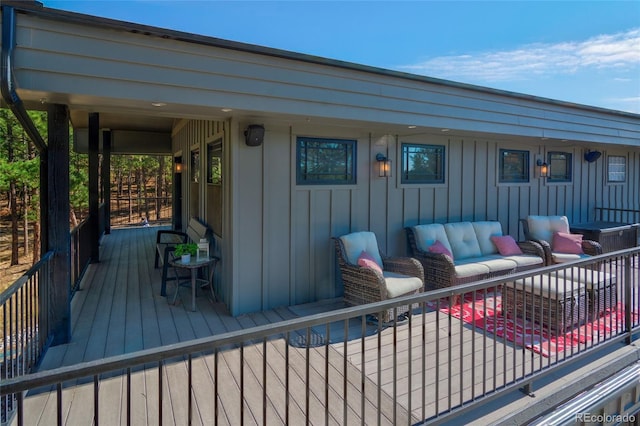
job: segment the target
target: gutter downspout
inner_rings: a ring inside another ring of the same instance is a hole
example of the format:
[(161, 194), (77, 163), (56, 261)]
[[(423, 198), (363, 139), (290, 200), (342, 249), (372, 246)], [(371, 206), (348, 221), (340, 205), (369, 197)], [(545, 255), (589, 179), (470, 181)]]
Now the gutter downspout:
[(10, 6), (1, 6), (2, 18), (2, 43), (0, 63), (1, 70), (0, 81), (1, 79), (0, 90), (3, 98), (30, 138), (34, 143), (41, 155), (47, 151), (47, 145), (43, 139), (25, 108), (15, 89), (15, 84), (12, 71), (12, 64), (13, 54), (16, 43), (16, 13), (14, 8)]

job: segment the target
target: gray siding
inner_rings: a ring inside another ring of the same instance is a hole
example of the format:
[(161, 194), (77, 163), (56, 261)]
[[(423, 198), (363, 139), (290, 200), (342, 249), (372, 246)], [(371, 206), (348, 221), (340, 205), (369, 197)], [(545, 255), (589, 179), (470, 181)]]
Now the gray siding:
[[(289, 304), (297, 304), (341, 295), (342, 287), (336, 276), (334, 253), (331, 237), (359, 230), (373, 230), (377, 235), (382, 251), (389, 255), (405, 255), (408, 251), (403, 227), (420, 223), (484, 220), (500, 220), (505, 233), (522, 238), (519, 219), (531, 214), (566, 214), (572, 223), (594, 220), (594, 206), (614, 206), (622, 208), (640, 208), (640, 150), (608, 147), (596, 163), (586, 163), (583, 158), (585, 146), (566, 145), (532, 146), (516, 142), (435, 134), (408, 138), (369, 134), (360, 129), (305, 126), (278, 127), (268, 124), (264, 144), (259, 147), (247, 147), (239, 137), (235, 149), (241, 160), (233, 163), (238, 167), (234, 184), (234, 252), (239, 258), (235, 265), (234, 289), (239, 292), (232, 309), (233, 315)], [(357, 139), (358, 176), (356, 185), (338, 186), (313, 186), (295, 185), (295, 141), (297, 135)], [(532, 166), (530, 184), (497, 184), (498, 150), (501, 148), (530, 150), (532, 165), (537, 153), (545, 154), (548, 150), (573, 152), (573, 183), (553, 184), (535, 176)], [(447, 175), (445, 185), (401, 185), (399, 173), (399, 145), (402, 141), (446, 145)], [(606, 158), (608, 154), (628, 156), (628, 179), (624, 185), (606, 184)], [(394, 177), (387, 179), (376, 176), (374, 157), (379, 152), (387, 153), (394, 163)], [(240, 136), (244, 127), (240, 125), (235, 129)]]

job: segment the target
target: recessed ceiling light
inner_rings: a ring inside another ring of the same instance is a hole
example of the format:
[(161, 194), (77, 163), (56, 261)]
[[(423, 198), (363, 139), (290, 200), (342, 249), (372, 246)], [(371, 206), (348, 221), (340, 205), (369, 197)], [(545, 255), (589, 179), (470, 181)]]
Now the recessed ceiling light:
[(154, 107), (163, 107), (167, 105), (166, 103), (162, 102), (153, 102), (150, 104)]
[(414, 129), (418, 127), (415, 125), (409, 125), (408, 128), (410, 129)]
[(226, 113), (229, 112), (233, 111), (233, 109), (229, 108), (222, 108), (221, 111)]

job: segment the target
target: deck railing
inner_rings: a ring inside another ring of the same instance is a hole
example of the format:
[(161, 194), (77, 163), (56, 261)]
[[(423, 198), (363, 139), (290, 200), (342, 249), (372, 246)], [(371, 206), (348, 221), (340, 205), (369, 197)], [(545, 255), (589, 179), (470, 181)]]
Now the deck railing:
[(91, 241), (91, 236), (89, 230), (89, 216), (80, 222), (80, 224), (71, 230), (71, 246), (70, 250), (71, 266), (71, 294), (78, 290), (80, 283), (85, 272), (89, 265), (91, 258), (91, 251), (90, 247)]
[(601, 221), (611, 222), (630, 223), (628, 224), (640, 223), (640, 210), (634, 209), (608, 208), (610, 207), (595, 207), (596, 220)]
[[(2, 380), (1, 396), (16, 395), (18, 425), (24, 420), (25, 405), (31, 397), (51, 393), (57, 402), (51, 415), (62, 425), (71, 400), (81, 399), (82, 421), (97, 424), (107, 416), (130, 423), (132, 418), (145, 419), (147, 423), (160, 424), (168, 417), (177, 424), (189, 424), (197, 418), (205, 423), (299, 424), (312, 422), (412, 424), (450, 419), (500, 394), (526, 386), (559, 368), (611, 345), (629, 344), (639, 329), (640, 281), (639, 273), (640, 247), (597, 256), (578, 262), (547, 267), (493, 279), (362, 306), (352, 307), (157, 348)], [(613, 310), (596, 319), (606, 333), (584, 336), (592, 327), (582, 325), (594, 320), (590, 310), (582, 305), (582, 287), (576, 283), (580, 272), (593, 279), (597, 269), (607, 280), (597, 298)], [(501, 312), (498, 295), (529, 279), (551, 279), (560, 285), (536, 291), (522, 290), (521, 298), (509, 314), (493, 315), (492, 311)], [(410, 304), (414, 313), (404, 321), (386, 325), (374, 322), (374, 315)], [(521, 316), (536, 315), (537, 322), (530, 322), (529, 336), (495, 332)], [(544, 347), (547, 324), (563, 327), (555, 346)], [(122, 389), (122, 397), (106, 401), (105, 388)], [(171, 389), (184, 388), (183, 392), (168, 394), (166, 381), (172, 382)], [(461, 300), (470, 311), (459, 312)], [(566, 336), (572, 336), (573, 344), (567, 344)], [(566, 280), (557, 280), (564, 273)]]
[[(50, 342), (51, 332), (48, 325), (47, 306), (49, 300), (48, 291), (50, 287), (49, 276), (49, 266), (53, 253), (49, 252), (44, 255), (42, 259), (6, 290), (0, 296), (0, 303), (2, 334), (2, 339), (0, 343), (0, 376), (1, 380), (12, 379), (26, 375), (37, 365)], [(0, 419), (3, 423), (7, 420), (8, 416), (15, 407), (16, 400), (14, 395), (3, 393), (0, 399)]]

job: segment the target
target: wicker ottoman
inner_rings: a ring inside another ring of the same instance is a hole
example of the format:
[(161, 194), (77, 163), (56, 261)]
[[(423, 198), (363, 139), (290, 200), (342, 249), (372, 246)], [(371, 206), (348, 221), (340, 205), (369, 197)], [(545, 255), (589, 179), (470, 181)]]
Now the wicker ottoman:
[(584, 322), (587, 318), (586, 306), (587, 302), (586, 291), (584, 284), (563, 279), (552, 274), (545, 274), (531, 277), (521, 280), (505, 283), (502, 290), (502, 312), (508, 316), (513, 316), (536, 322), (547, 328), (552, 334), (564, 334), (575, 326)]
[(613, 309), (617, 304), (617, 281), (615, 275), (590, 269), (574, 267), (572, 268), (558, 271), (558, 275), (569, 280), (584, 284), (587, 292), (588, 315), (590, 320), (596, 320), (609, 309)]

